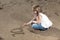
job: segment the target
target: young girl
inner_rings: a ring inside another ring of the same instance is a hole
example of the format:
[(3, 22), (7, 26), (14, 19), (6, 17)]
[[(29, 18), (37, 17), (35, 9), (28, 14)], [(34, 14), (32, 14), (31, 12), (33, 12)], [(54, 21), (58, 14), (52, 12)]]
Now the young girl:
[(38, 30), (45, 30), (49, 29), (52, 25), (52, 23), (46, 15), (41, 12), (41, 9), (39, 5), (34, 5), (32, 6), (34, 17), (30, 22), (26, 23), (24, 23), (24, 26), (31, 24), (32, 28)]

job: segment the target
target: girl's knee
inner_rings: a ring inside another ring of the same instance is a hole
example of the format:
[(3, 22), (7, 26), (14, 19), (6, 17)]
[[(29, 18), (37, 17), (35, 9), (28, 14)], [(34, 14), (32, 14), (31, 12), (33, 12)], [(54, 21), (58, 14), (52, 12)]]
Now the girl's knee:
[(37, 24), (33, 24), (32, 27), (32, 28), (36, 28), (38, 25)]

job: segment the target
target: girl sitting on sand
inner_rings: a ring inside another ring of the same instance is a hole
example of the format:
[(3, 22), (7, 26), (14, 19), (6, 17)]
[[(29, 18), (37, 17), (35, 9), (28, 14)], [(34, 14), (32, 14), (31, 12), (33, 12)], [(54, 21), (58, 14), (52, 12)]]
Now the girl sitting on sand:
[(39, 5), (34, 5), (32, 6), (34, 17), (30, 22), (26, 23), (24, 23), (24, 26), (31, 24), (32, 28), (36, 30), (45, 30), (49, 29), (52, 25), (52, 23), (46, 15), (41, 12), (41, 9)]

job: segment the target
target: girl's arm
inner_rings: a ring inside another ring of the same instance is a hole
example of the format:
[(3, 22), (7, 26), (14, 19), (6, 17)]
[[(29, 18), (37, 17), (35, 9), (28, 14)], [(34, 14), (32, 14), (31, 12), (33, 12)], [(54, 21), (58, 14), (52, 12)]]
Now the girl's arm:
[(23, 24), (23, 26), (25, 26), (31, 24), (35, 18), (32, 19), (32, 20), (28, 22)]
[(31, 24), (34, 20), (35, 18), (32, 19), (32, 20), (27, 23), (27, 25)]

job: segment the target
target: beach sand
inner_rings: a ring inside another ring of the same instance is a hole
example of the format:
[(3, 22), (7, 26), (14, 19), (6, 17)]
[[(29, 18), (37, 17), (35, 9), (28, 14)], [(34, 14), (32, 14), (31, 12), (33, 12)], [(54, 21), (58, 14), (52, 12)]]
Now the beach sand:
[[(0, 0), (0, 40), (60, 40), (60, 0)], [(22, 28), (23, 23), (30, 21), (32, 18), (33, 17), (33, 14), (32, 14), (32, 6), (33, 4), (39, 4), (41, 6), (42, 9), (44, 14), (45, 13), (53, 23), (53, 25), (51, 29), (45, 31), (39, 31), (39, 32), (33, 33), (28, 30), (29, 27), (31, 27), (31, 26), (26, 26), (24, 28)], [(18, 30), (16, 32), (11, 32), (12, 30), (14, 31), (14, 30)], [(21, 31), (22, 33), (20, 33)], [(22, 29), (24, 29), (22, 30)], [(20, 28), (20, 29), (19, 28)], [(21, 28), (22, 28), (22, 29)], [(20, 29), (21, 29), (21, 30)]]

